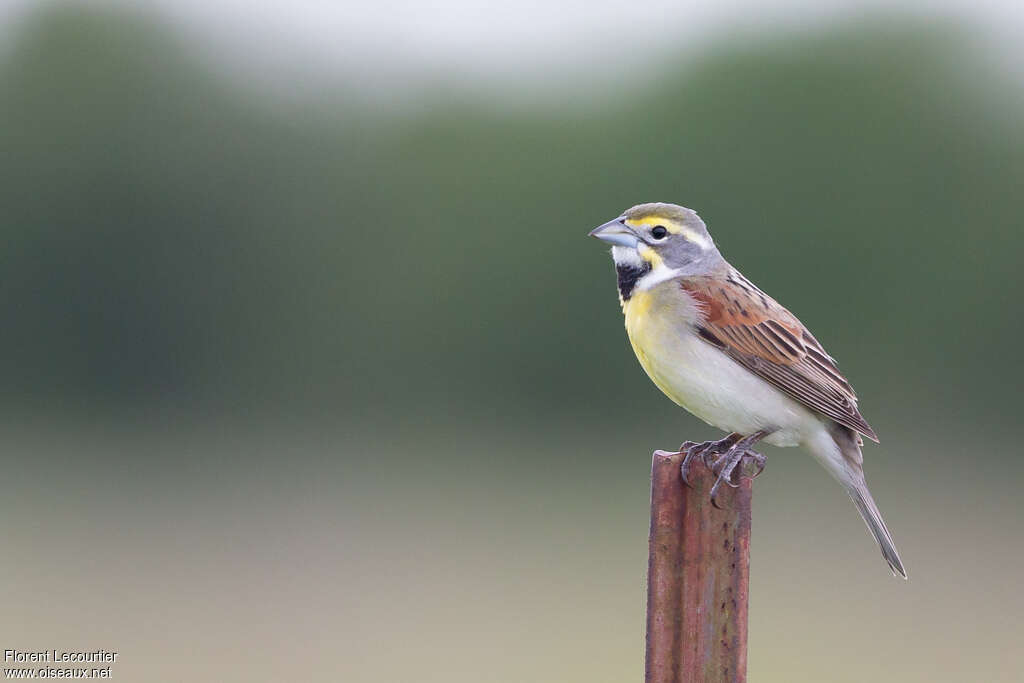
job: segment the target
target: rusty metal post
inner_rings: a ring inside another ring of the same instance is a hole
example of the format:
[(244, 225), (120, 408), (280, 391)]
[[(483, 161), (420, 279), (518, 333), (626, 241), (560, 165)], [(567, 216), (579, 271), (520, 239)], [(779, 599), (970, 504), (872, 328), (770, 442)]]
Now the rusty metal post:
[(694, 488), (683, 485), (679, 472), (683, 454), (655, 450), (652, 461), (645, 683), (743, 683), (746, 679), (748, 593), (752, 482), (744, 478), (738, 488), (730, 489), (718, 498), (724, 509), (714, 508), (708, 495), (716, 477), (695, 457), (687, 475)]

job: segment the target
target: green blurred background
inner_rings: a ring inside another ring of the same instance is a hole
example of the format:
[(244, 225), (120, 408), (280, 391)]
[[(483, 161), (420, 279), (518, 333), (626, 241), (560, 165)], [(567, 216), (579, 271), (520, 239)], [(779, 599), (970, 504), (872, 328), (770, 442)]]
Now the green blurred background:
[[(681, 13), (663, 22), (624, 13), (594, 53), (524, 55), (522, 68), (494, 67), (468, 53), (404, 72), (384, 58), (397, 41), (385, 18), (358, 42), (340, 34), (334, 66), (300, 56), (279, 70), (162, 6), (27, 3), (5, 14), (0, 40), (0, 186), (3, 313), (0, 461), (0, 649), (117, 649), (120, 680), (621, 681), (641, 678), (650, 451), (717, 434), (661, 397), (639, 368), (624, 338), (609, 254), (585, 232), (638, 202), (671, 200), (700, 210), (729, 261), (799, 315), (843, 365), (883, 443), (866, 448), (868, 480), (908, 565), (910, 582), (893, 580), (848, 499), (801, 451), (768, 449), (769, 465), (755, 487), (749, 672), (751, 681), (1014, 681), (1019, 679), (1021, 526), (1019, 415), (1024, 176), (1024, 91), (1019, 47), (958, 15), (853, 13), (693, 32)], [(479, 20), (484, 37), (503, 20), (497, 15)]]

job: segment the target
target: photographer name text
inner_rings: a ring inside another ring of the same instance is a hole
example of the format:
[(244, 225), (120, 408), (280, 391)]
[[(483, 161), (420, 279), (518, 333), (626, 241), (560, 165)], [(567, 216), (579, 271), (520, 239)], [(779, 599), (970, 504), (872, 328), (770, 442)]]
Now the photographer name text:
[(6, 649), (4, 653), (4, 662), (13, 662), (53, 663), (70, 662), (117, 662), (118, 651), (95, 650), (91, 651), (63, 651), (59, 650), (25, 651)]

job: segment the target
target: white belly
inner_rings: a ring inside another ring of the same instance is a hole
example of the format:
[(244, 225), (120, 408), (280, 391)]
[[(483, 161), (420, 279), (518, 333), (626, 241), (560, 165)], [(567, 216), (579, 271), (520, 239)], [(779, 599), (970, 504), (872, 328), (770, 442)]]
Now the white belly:
[(821, 431), (824, 425), (818, 416), (698, 337), (692, 326), (694, 311), (681, 310), (680, 302), (672, 301), (668, 310), (656, 290), (640, 293), (625, 305), (627, 331), (637, 357), (650, 378), (670, 399), (707, 423), (726, 431), (747, 435), (762, 429), (777, 430), (764, 440), (776, 446), (795, 446)]

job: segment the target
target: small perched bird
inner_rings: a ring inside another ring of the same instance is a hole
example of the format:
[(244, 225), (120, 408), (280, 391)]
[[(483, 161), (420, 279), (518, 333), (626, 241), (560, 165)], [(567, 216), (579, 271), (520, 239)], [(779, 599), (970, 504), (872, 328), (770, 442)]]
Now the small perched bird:
[(781, 447), (802, 446), (847, 490), (894, 574), (907, 576), (891, 536), (865, 483), (861, 434), (877, 442), (876, 434), (858, 411), (856, 394), (829, 354), (796, 317), (753, 284), (723, 258), (700, 217), (691, 209), (664, 202), (635, 205), (617, 218), (593, 230), (590, 235), (613, 245), (611, 250), (618, 277), (618, 290), (628, 336), (639, 362), (656, 386), (670, 399), (704, 421), (731, 434), (719, 441), (684, 445), (683, 479), (692, 456), (702, 457), (719, 475), (711, 494), (713, 502), (723, 481), (729, 484), (743, 459), (752, 459), (763, 468), (763, 457), (748, 449), (759, 440)]

